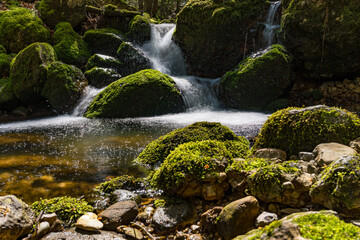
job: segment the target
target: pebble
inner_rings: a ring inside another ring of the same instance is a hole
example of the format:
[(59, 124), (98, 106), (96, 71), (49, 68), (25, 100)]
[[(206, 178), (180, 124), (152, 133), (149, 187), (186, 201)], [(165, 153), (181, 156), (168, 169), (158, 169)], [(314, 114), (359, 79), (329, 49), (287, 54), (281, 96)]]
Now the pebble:
[(101, 222), (97, 219), (97, 215), (95, 213), (87, 212), (87, 213), (80, 217), (76, 223), (76, 225), (75, 223), (76, 228), (88, 231), (97, 231), (103, 228), (103, 223)]

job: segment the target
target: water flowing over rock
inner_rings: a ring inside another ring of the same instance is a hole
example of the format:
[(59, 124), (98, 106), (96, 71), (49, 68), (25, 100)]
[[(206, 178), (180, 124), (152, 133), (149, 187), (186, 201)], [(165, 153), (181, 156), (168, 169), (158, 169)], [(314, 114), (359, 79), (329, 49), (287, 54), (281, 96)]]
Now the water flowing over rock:
[(278, 22), (275, 21), (275, 16), (281, 4), (281, 1), (274, 1), (276, 2), (271, 2), (270, 5), (267, 15), (266, 14), (265, 28), (262, 33), (263, 36), (265, 41), (265, 45), (263, 46), (267, 47), (273, 44), (274, 40), (275, 32), (280, 26)]

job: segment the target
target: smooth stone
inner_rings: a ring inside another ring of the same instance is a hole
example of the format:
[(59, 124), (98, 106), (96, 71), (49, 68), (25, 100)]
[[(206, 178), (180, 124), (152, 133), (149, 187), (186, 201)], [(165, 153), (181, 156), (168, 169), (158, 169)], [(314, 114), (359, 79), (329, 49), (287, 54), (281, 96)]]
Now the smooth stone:
[(287, 155), (285, 151), (279, 149), (273, 148), (264, 148), (257, 150), (255, 153), (255, 157), (260, 158), (272, 158), (279, 159), (283, 161), (284, 161), (287, 159)]
[(117, 232), (124, 234), (126, 237), (135, 240), (140, 240), (144, 239), (144, 237), (143, 235), (138, 229), (125, 226), (120, 226), (117, 228)]
[(256, 219), (255, 224), (256, 227), (264, 227), (274, 221), (278, 220), (278, 218), (277, 214), (264, 211), (264, 212), (259, 215)]
[(48, 222), (50, 225), (50, 226), (56, 221), (57, 217), (56, 213), (50, 213), (48, 214), (43, 214), (40, 220), (41, 222), (44, 221)]
[(331, 142), (333, 143), (324, 143), (317, 145), (313, 151), (314, 155), (316, 156), (315, 160), (320, 167), (331, 164), (333, 162), (339, 158), (345, 156), (355, 155), (356, 151), (350, 147), (347, 146), (342, 144)]
[(97, 231), (103, 228), (103, 223), (99, 221), (97, 216), (96, 214), (91, 212), (87, 212), (77, 220), (76, 225), (75, 223), (76, 228), (88, 231)]

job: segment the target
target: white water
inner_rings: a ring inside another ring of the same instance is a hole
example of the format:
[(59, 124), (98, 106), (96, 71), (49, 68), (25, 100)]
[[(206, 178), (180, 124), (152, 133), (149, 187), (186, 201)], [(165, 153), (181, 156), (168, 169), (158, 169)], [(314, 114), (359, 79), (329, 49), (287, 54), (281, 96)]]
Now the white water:
[(84, 91), (82, 95), (82, 96), (78, 102), (78, 104), (75, 108), (72, 113), (73, 116), (81, 116), (85, 113), (86, 109), (94, 98), (95, 98), (97, 94), (101, 92), (105, 87), (101, 89), (98, 89), (92, 86), (87, 86)]
[(281, 4), (281, 1), (274, 1), (276, 2), (271, 2), (271, 4), (266, 17), (265, 28), (262, 33), (265, 41), (265, 46), (263, 47), (267, 47), (270, 46), (273, 42), (274, 37), (275, 33), (275, 30), (279, 28), (281, 26), (280, 25), (275, 23), (274, 18), (275, 20), (275, 15), (278, 9)]

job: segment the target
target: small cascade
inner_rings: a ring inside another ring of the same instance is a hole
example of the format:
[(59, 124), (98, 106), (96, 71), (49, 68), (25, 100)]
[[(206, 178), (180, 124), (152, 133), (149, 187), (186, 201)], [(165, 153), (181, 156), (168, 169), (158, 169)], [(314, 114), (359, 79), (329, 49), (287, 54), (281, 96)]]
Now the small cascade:
[(172, 39), (172, 36), (175, 30), (175, 24), (151, 24), (151, 40), (143, 45), (141, 49), (150, 60), (153, 68), (171, 76), (174, 80), (183, 96), (186, 106), (189, 111), (204, 109), (215, 109), (219, 108), (220, 104), (216, 96), (216, 86), (220, 79), (210, 79), (191, 76), (186, 76), (186, 68), (184, 59), (181, 50)]
[(92, 86), (87, 86), (84, 90), (84, 91), (81, 98), (80, 99), (78, 104), (75, 108), (72, 113), (72, 116), (82, 116), (85, 112), (87, 108), (90, 104), (92, 100), (96, 97), (97, 94), (101, 92), (104, 88), (99, 89)]
[(271, 2), (271, 4), (266, 17), (265, 28), (262, 33), (264, 38), (265, 44), (264, 48), (265, 47), (267, 47), (273, 44), (274, 34), (275, 36), (275, 30), (279, 28), (281, 26), (275, 22), (275, 15), (278, 9), (281, 4), (281, 1), (274, 1), (276, 2)]

